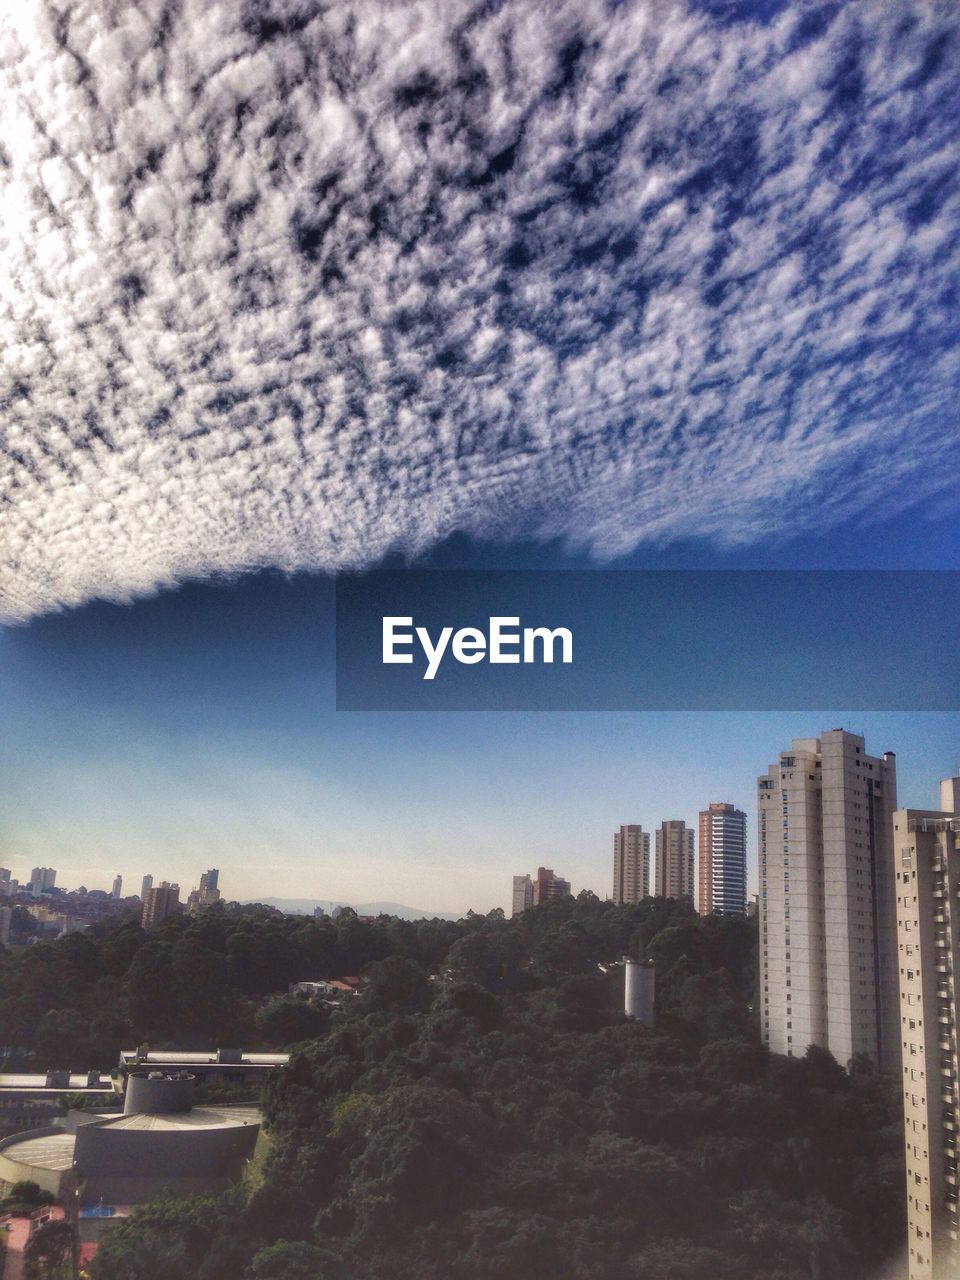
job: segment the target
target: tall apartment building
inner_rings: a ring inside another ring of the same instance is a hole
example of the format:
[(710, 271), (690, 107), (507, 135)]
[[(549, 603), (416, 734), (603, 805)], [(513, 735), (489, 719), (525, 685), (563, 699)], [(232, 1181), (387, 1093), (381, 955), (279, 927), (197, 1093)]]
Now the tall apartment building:
[(531, 877), (525, 874), (513, 876), (512, 903), (512, 916), (516, 916), (533, 906), (533, 883)]
[(681, 820), (669, 820), (663, 822), (656, 833), (656, 895), (665, 897), (694, 899), (694, 831)]
[(888, 1072), (899, 1072), (900, 1046), (897, 1017), (896, 909), (892, 859), (892, 815), (896, 805), (896, 773), (893, 752), (877, 758), (866, 754), (863, 737), (834, 728), (815, 739), (798, 739), (758, 781), (760, 974), (762, 1038), (773, 1052), (801, 1056), (811, 1043), (828, 1049), (844, 1067), (855, 1054), (866, 1054)]
[(618, 905), (634, 905), (649, 895), (650, 836), (636, 823), (621, 826), (614, 836), (614, 853), (613, 901)]
[(535, 877), (521, 875), (513, 877), (512, 906), (512, 915), (516, 916), (531, 907), (555, 899), (570, 896), (571, 890), (570, 882), (556, 875), (552, 869), (539, 867)]
[(709, 803), (708, 809), (699, 812), (698, 912), (702, 915), (715, 914), (738, 917), (746, 916), (746, 814), (728, 802)]
[(55, 887), (56, 870), (51, 868), (43, 867), (36, 867), (31, 870), (30, 889), (35, 898)]
[(0, 896), (8, 896), (11, 892), (11, 873), (9, 869), (0, 867)]
[(556, 875), (553, 869), (539, 867), (533, 883), (533, 904), (538, 905), (554, 899), (568, 897), (572, 894), (570, 882)]
[(960, 777), (941, 782), (940, 811), (900, 810), (893, 814), (893, 836), (897, 902), (897, 935), (908, 1222), (908, 1280), (956, 1280), (960, 1273), (958, 1198), (960, 1123), (960, 1097), (958, 1093), (958, 1000), (960, 981)]
[(111, 895), (113, 899), (119, 899), (122, 894), (122, 876), (119, 874), (115, 876), (112, 886)]
[(152, 874), (146, 874), (142, 879), (140, 895), (141, 901), (144, 901), (148, 890), (153, 887), (153, 879)]
[(201, 875), (199, 889), (199, 905), (207, 906), (220, 900), (220, 891), (218, 887), (219, 869), (210, 869)]
[(144, 929), (152, 928), (179, 908), (179, 885), (164, 881), (158, 886), (154, 886), (148, 889), (144, 898), (141, 911), (141, 924)]

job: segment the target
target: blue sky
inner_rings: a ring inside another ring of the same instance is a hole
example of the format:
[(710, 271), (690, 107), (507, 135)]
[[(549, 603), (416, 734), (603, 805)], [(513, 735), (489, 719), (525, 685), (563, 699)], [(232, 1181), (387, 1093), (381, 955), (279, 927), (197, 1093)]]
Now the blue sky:
[[(859, 5), (762, 0), (566, 0), (459, 6), (436, 1), (183, 6), (169, 21), (136, 7), (39, 1), (0, 16), (1, 193), (0, 350), (0, 857), (16, 869), (53, 862), (67, 883), (168, 875), (192, 884), (205, 864), (221, 864), (227, 893), (398, 899), (442, 910), (504, 903), (510, 873), (552, 862), (578, 885), (607, 889), (610, 833), (621, 821), (690, 817), (710, 798), (752, 804), (753, 777), (789, 739), (846, 721), (841, 708), (801, 717), (338, 715), (332, 711), (331, 574), (377, 567), (960, 568), (957, 514), (960, 257), (958, 27), (953, 0), (864, 0)], [(871, 749), (898, 751), (904, 799), (929, 804), (935, 779), (956, 767), (956, 717), (857, 716)]]
[[(732, 800), (751, 813), (751, 862), (755, 779), (790, 741), (840, 724), (865, 734), (869, 750), (897, 752), (902, 804), (935, 806), (937, 780), (960, 766), (958, 716), (944, 713), (845, 713), (841, 707), (767, 714), (505, 713), (348, 713), (335, 711), (331, 580), (263, 573), (228, 584), (195, 584), (126, 606), (98, 602), (0, 632), (0, 696), (6, 725), (0, 767), (0, 856), (19, 873), (38, 863), (58, 866), (64, 884), (107, 888), (118, 870), (134, 892), (144, 871), (192, 885), (207, 864), (221, 866), (224, 892), (237, 897), (275, 896), (398, 901), (442, 912), (506, 905), (511, 875), (548, 864), (569, 877), (576, 887), (609, 893), (611, 832), (622, 822), (682, 817), (691, 822), (709, 800)], [(572, 566), (554, 550), (460, 545), (429, 556), (429, 565)], [(867, 540), (861, 567), (879, 567), (887, 534), (900, 546), (899, 530), (880, 530)], [(851, 536), (845, 533), (803, 553), (808, 561), (841, 559)], [(788, 546), (766, 551), (766, 566), (794, 565), (799, 551)], [(632, 566), (662, 564), (663, 556), (633, 557)], [(695, 562), (709, 567), (712, 561), (698, 547)], [(685, 560), (678, 546), (667, 559)]]

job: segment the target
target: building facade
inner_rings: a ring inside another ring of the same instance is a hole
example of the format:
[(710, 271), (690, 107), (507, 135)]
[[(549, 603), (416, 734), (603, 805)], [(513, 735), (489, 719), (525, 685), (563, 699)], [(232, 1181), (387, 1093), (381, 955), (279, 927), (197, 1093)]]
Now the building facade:
[(958, 1198), (958, 1135), (960, 1131), (960, 1096), (958, 1092), (958, 981), (960, 966), (960, 777), (942, 782), (940, 811), (900, 810), (893, 815), (894, 860), (897, 896), (897, 937), (908, 1230), (908, 1280), (943, 1280), (960, 1277)]
[(669, 820), (663, 822), (656, 832), (656, 894), (661, 897), (694, 899), (694, 831), (681, 820)]
[(613, 900), (618, 905), (633, 905), (650, 895), (650, 838), (637, 823), (621, 826), (614, 836)]
[(568, 897), (571, 895), (571, 885), (569, 881), (556, 875), (553, 869), (539, 867), (533, 883), (533, 905), (539, 905), (551, 900)]
[(141, 924), (144, 929), (152, 928), (180, 908), (179, 893), (179, 885), (164, 881), (158, 886), (153, 886), (146, 891), (141, 908)]
[(518, 875), (513, 877), (512, 900), (512, 916), (516, 916), (533, 906), (533, 883), (530, 875)]
[(863, 737), (835, 728), (814, 739), (797, 739), (758, 782), (758, 810), (761, 1025), (763, 1039), (773, 1052), (800, 1057), (811, 1043), (828, 1049), (843, 1067), (856, 1055), (864, 1054), (893, 1074), (900, 1066), (897, 1002), (896, 918), (892, 850), (892, 817), (896, 804), (896, 773), (893, 753), (878, 757), (867, 755)]
[(31, 870), (30, 890), (34, 897), (38, 897), (55, 887), (56, 877), (56, 869), (44, 867), (36, 867)]
[(712, 803), (699, 814), (698, 912), (702, 915), (715, 914), (737, 917), (746, 916), (746, 814), (729, 803)]

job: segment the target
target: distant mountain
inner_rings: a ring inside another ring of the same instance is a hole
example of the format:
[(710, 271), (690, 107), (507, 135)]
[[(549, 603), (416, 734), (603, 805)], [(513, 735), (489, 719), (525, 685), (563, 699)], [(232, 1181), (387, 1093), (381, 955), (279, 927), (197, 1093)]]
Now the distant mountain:
[(246, 901), (252, 902), (256, 901), (276, 908), (286, 914), (312, 915), (315, 908), (319, 906), (329, 915), (337, 906), (350, 906), (360, 915), (374, 916), (384, 914), (398, 917), (407, 920), (417, 920), (438, 918), (456, 920), (466, 913), (459, 913), (428, 911), (392, 902), (349, 903), (326, 900), (264, 897)]

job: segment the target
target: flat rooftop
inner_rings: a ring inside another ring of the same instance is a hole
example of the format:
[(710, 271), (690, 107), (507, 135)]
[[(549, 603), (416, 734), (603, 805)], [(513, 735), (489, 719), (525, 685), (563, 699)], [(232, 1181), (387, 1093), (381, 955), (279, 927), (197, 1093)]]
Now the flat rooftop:
[(149, 1051), (145, 1057), (138, 1057), (137, 1050), (122, 1050), (120, 1056), (124, 1063), (140, 1063), (144, 1065), (170, 1066), (179, 1065), (206, 1065), (230, 1067), (255, 1066), (284, 1066), (289, 1060), (289, 1053), (243, 1053), (239, 1062), (220, 1062), (216, 1051), (208, 1052), (180, 1051), (173, 1050), (161, 1051)]
[(109, 1127), (113, 1129), (153, 1130), (158, 1131), (179, 1131), (197, 1129), (229, 1128), (261, 1123), (261, 1113), (258, 1107), (194, 1107), (190, 1112), (160, 1114), (148, 1113), (137, 1113), (108, 1117)]
[(100, 1092), (112, 1094), (114, 1090), (112, 1082), (108, 1077), (96, 1085), (88, 1085), (86, 1073), (70, 1075), (69, 1085), (59, 1086), (46, 1086), (46, 1073), (0, 1073), (0, 1092), (25, 1090), (57, 1094), (67, 1092)]
[(72, 1168), (75, 1143), (75, 1134), (63, 1134), (31, 1138), (6, 1146), (0, 1154), (24, 1166), (62, 1171)]

